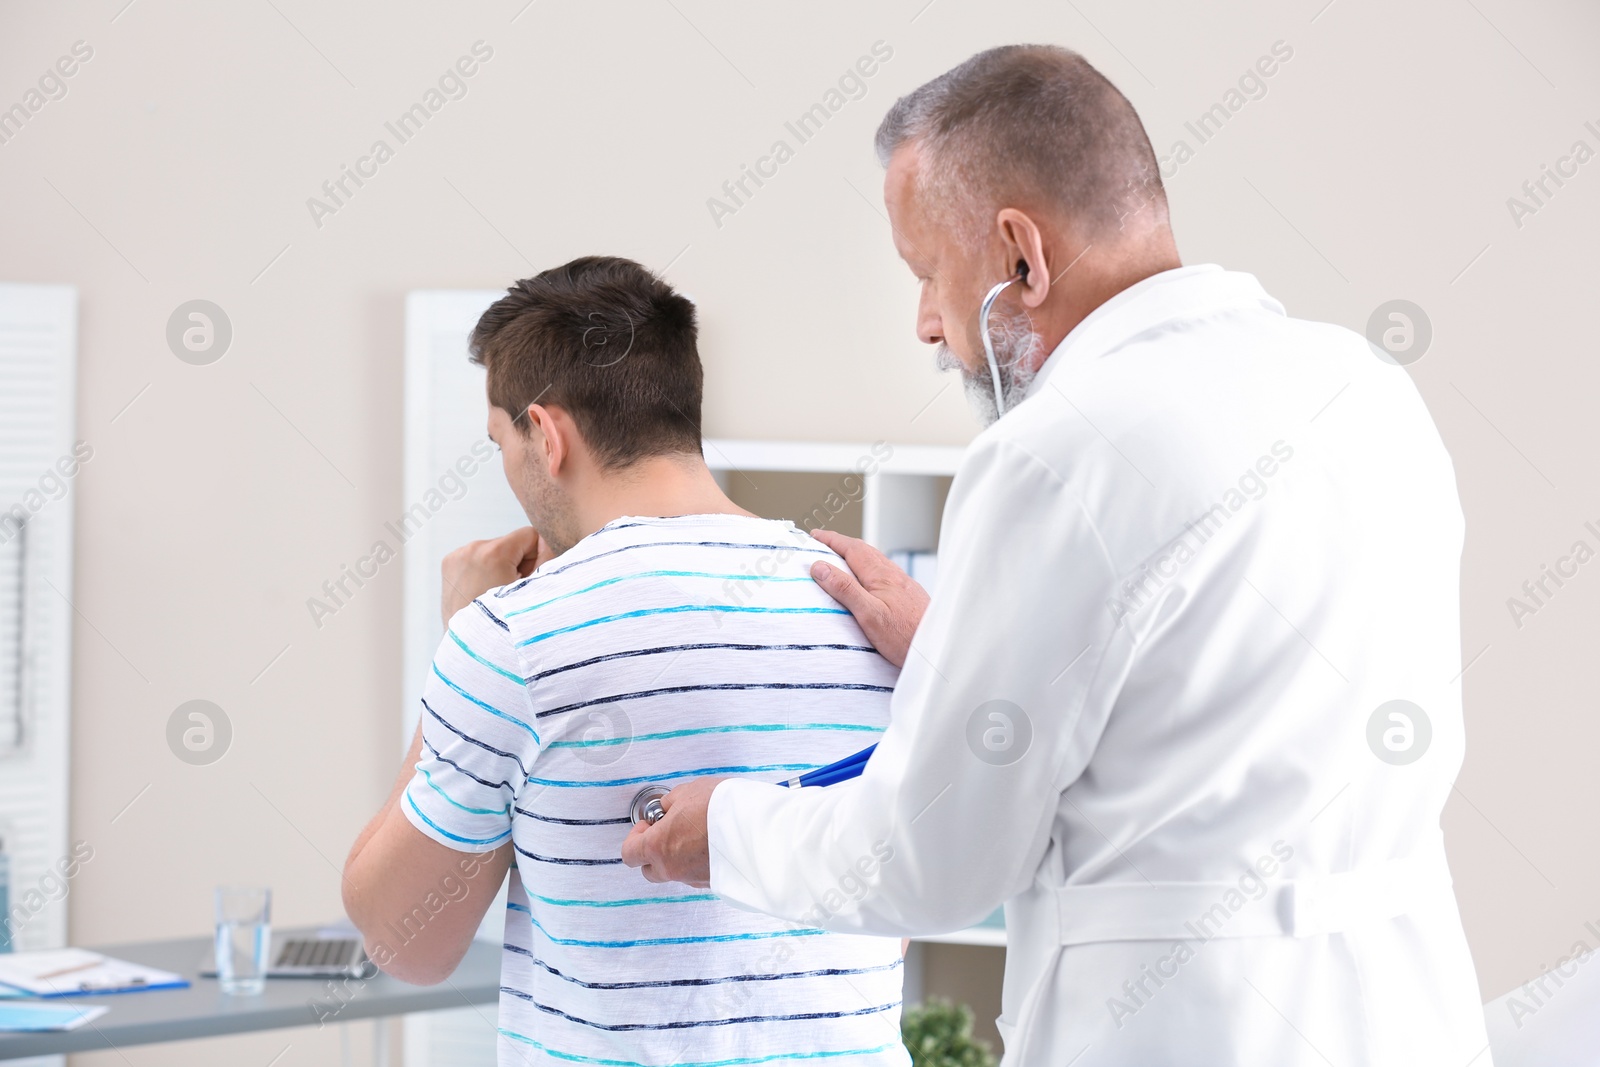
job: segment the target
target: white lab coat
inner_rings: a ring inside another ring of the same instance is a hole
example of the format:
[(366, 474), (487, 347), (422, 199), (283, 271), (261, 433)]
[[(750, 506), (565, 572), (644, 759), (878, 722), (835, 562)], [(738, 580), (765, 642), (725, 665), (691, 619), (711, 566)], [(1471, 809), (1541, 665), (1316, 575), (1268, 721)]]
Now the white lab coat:
[[(1463, 526), (1451, 461), (1410, 377), (1347, 329), (1290, 318), (1252, 276), (1203, 265), (1162, 272), (1096, 308), (1052, 353), (1026, 399), (973, 441), (948, 496), (940, 544), (940, 582), (894, 692), (890, 725), (861, 779), (831, 788), (795, 790), (743, 780), (718, 786), (709, 811), (712, 889), (737, 905), (840, 931), (906, 936), (964, 928), (1005, 901), (1008, 947), (1001, 1019), (1006, 1067), (1195, 1064), (1488, 1067), (1478, 987), (1444, 860), (1439, 816), (1462, 760), (1458, 578)], [(1393, 699), (1422, 708), (1400, 720), (1373, 714)]]

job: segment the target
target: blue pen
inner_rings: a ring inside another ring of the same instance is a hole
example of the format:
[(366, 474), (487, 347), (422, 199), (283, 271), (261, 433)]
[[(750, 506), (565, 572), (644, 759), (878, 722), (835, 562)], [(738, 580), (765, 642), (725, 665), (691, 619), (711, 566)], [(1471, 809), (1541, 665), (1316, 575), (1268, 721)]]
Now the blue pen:
[(830, 785), (856, 777), (861, 774), (868, 759), (876, 748), (874, 744), (831, 764), (811, 770), (781, 783), (791, 788)]

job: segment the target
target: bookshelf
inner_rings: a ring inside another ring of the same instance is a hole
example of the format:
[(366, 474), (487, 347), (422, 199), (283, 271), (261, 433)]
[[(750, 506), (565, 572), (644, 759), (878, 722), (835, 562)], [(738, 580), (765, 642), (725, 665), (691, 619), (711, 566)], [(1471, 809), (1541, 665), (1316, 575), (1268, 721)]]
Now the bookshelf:
[(806, 529), (822, 526), (862, 538), (885, 552), (898, 550), (929, 551), (937, 548), (939, 522), (949, 487), (963, 450), (949, 446), (897, 445), (884, 441), (862, 444), (759, 441), (707, 438), (704, 442), (705, 457), (721, 486), (735, 502), (767, 517), (791, 519)]

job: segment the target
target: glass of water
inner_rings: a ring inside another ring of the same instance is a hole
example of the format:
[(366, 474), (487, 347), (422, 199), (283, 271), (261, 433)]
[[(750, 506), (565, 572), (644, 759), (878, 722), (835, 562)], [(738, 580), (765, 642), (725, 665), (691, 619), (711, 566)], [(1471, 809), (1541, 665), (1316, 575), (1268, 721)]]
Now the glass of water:
[(271, 891), (267, 888), (218, 887), (215, 892), (216, 938), (216, 962), (220, 988), (225, 993), (237, 995), (256, 995), (264, 990), (271, 938), (270, 927)]

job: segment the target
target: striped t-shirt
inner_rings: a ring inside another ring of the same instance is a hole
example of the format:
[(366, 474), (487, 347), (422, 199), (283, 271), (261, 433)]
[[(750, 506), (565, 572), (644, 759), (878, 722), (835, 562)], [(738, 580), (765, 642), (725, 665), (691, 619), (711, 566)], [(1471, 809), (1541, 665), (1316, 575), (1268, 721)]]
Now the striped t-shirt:
[(707, 891), (650, 883), (619, 860), (633, 798), (647, 783), (675, 784), (710, 773), (781, 781), (864, 748), (885, 728), (896, 670), (870, 647), (852, 618), (808, 577), (817, 558), (844, 565), (831, 551), (789, 523), (726, 515), (616, 519), (525, 579), (485, 594), (452, 618), (423, 693), (423, 754), (402, 806), (419, 831), (457, 851), (482, 852), (513, 842), (502, 968), (499, 1055), (501, 1064), (721, 1067), (783, 1062), (904, 1067), (909, 1062), (899, 1034), (902, 969), (897, 940), (830, 933), (732, 908)]

